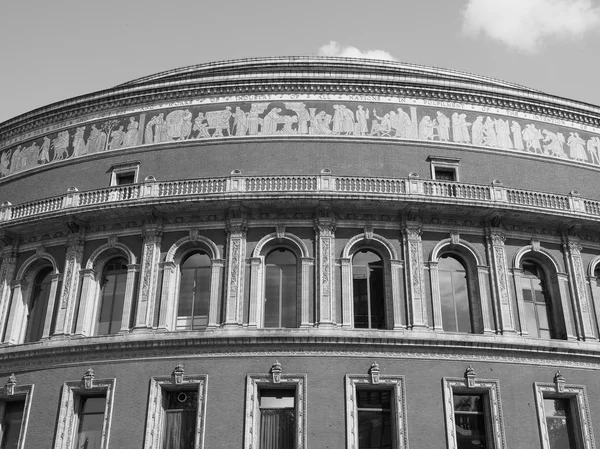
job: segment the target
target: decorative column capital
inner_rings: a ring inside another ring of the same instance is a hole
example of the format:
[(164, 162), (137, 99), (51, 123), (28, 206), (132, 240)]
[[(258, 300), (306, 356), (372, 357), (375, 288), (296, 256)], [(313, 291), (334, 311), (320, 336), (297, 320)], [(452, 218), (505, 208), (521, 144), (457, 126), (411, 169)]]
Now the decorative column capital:
[(237, 218), (235, 219), (231, 219), (227, 221), (226, 226), (227, 232), (231, 238), (244, 238), (248, 228), (246, 220)]

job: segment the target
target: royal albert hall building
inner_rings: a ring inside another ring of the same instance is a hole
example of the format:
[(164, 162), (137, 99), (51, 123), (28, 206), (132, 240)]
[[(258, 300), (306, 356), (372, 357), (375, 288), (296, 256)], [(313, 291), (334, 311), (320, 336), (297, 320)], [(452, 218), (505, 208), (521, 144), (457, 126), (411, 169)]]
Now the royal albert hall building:
[(498, 80), (448, 70), (379, 61), (340, 58), (288, 57), (216, 62), (164, 72), (37, 109), (0, 124), (0, 448), (15, 449), (293, 449), (521, 449), (595, 449), (600, 418), (600, 108)]

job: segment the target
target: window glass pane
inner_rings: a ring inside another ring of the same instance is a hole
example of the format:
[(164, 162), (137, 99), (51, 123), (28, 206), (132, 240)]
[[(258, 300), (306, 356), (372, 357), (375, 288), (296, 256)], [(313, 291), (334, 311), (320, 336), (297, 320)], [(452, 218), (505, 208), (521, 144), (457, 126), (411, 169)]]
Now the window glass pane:
[(198, 392), (194, 390), (167, 391), (164, 397), (165, 421), (163, 435), (163, 444), (162, 449), (185, 449), (194, 448), (198, 398)]
[(381, 258), (377, 253), (367, 250), (361, 250), (354, 254), (352, 261), (354, 316), (354, 328), (370, 328), (374, 329), (385, 328), (385, 296), (383, 266), (383, 262)]
[(33, 291), (29, 305), (29, 312), (25, 342), (31, 342), (38, 341), (42, 338), (49, 298), (51, 285), (52, 268), (48, 267), (41, 270), (36, 277), (34, 283)]
[(100, 397), (90, 396), (84, 396), (80, 398), (79, 424), (76, 448), (100, 449), (101, 445), (102, 431), (106, 399), (104, 396)]
[(573, 424), (569, 401), (568, 399), (554, 399), (544, 398), (544, 407), (546, 418), (546, 422), (549, 440), (551, 449), (577, 449), (575, 442)]
[(454, 299), (453, 293), (452, 278), (451, 272), (443, 271), (439, 271), (439, 278), (440, 294), (442, 314), (442, 318), (443, 330), (451, 332), (456, 332), (458, 328), (457, 327), (455, 312)]
[(181, 276), (179, 297), (178, 312), (178, 316), (191, 316), (192, 312), (194, 292), (195, 278), (194, 280), (195, 271), (182, 269), (181, 272)]
[(208, 313), (210, 297), (211, 263), (210, 257), (206, 254), (202, 253), (192, 253), (183, 262), (180, 269), (181, 275), (180, 279), (178, 308), (177, 319), (177, 329), (183, 329), (205, 328), (208, 323)]
[(282, 408), (293, 408), (295, 403), (295, 390), (283, 389), (262, 389), (259, 393), (260, 395), (259, 404), (261, 408), (277, 409)]
[(123, 258), (117, 258), (109, 261), (104, 268), (101, 283), (102, 288), (101, 293), (101, 299), (96, 330), (96, 335), (106, 335), (118, 333), (120, 331), (124, 302), (127, 273), (127, 261)]
[(550, 312), (551, 301), (545, 287), (544, 272), (538, 265), (530, 261), (525, 261), (523, 264), (523, 276), (522, 281), (523, 291), (523, 298), (525, 302), (525, 316), (527, 324), (527, 329), (530, 335), (539, 338), (552, 338), (552, 324)]
[(458, 449), (488, 448), (485, 426), (485, 417), (483, 407), (483, 395), (467, 395), (455, 394), (453, 398), (454, 400), (456, 439)]
[(2, 425), (3, 434), (2, 435), (2, 441), (0, 447), (3, 449), (16, 449), (18, 445), (23, 416), (24, 406), (24, 401), (11, 401), (6, 403), (4, 418)]
[(467, 287), (466, 274), (463, 270), (459, 272), (454, 272), (452, 277), (453, 279), (454, 293), (456, 312), (459, 332), (472, 332), (468, 294)]
[(390, 406), (392, 390), (369, 390), (357, 390), (357, 404), (358, 420), (359, 442), (359, 449), (391, 449), (392, 439), (391, 416)]
[(444, 330), (449, 331), (472, 332), (471, 317), (466, 274), (466, 270), (460, 261), (452, 255), (444, 255), (439, 259), (438, 269), (440, 293), (440, 297), (442, 308), (442, 322)]
[(281, 248), (273, 251), (266, 257), (265, 301), (265, 327), (297, 327), (297, 265), (296, 256), (289, 250)]
[(259, 434), (260, 438), (259, 447), (262, 449), (295, 449), (295, 409), (272, 409), (260, 408), (260, 425)]
[(535, 304), (528, 302), (524, 303), (525, 316), (526, 324), (528, 333), (533, 337), (539, 337), (539, 329), (537, 324), (537, 320), (535, 314)]

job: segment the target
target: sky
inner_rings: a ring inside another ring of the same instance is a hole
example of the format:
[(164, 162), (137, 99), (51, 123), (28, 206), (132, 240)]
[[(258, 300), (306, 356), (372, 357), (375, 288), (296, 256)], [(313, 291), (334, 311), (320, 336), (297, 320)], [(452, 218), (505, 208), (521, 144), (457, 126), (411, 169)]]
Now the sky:
[(308, 0), (292, 2), (269, 0), (232, 0), (228, 1), (190, 0), (102, 0), (4, 0), (0, 21), (0, 123), (39, 107), (77, 96), (113, 87), (124, 82), (170, 69), (220, 60), (270, 56), (320, 55), (388, 59), (473, 73), (516, 83), (551, 94), (600, 106), (600, 0), (380, 0), (373, 2), (362, 0)]

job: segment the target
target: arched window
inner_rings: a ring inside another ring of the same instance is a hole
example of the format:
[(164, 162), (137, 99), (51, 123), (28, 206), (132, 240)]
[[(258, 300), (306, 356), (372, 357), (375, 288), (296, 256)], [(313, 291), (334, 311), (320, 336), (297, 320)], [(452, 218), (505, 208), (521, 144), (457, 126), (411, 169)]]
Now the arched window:
[(536, 263), (530, 260), (524, 260), (522, 263), (523, 274), (521, 278), (521, 287), (523, 299), (526, 327), (528, 332), (532, 337), (543, 338), (554, 338), (553, 331), (554, 328), (551, 317), (552, 317), (551, 302), (547, 284), (546, 276), (543, 269)]
[(126, 287), (127, 269), (127, 260), (121, 257), (111, 259), (105, 264), (101, 280), (101, 298), (100, 296), (98, 319), (96, 325), (96, 335), (106, 335), (115, 334), (119, 332), (121, 328)]
[(440, 256), (438, 268), (440, 297), (442, 316), (442, 326), (445, 331), (454, 332), (473, 332), (470, 302), (469, 299), (469, 290), (467, 280), (467, 272), (463, 263), (459, 258), (451, 254), (448, 254)]
[(266, 274), (265, 279), (264, 327), (287, 328), (298, 327), (297, 276), (297, 258), (293, 252), (284, 248), (277, 248), (268, 254), (265, 261)]
[(596, 279), (596, 284), (599, 288), (600, 286), (600, 263), (598, 264), (597, 264), (594, 270), (594, 276)]
[(27, 328), (24, 342), (33, 342), (38, 341), (42, 338), (49, 299), (52, 274), (52, 267), (47, 267), (39, 271), (35, 278), (31, 299), (29, 303), (28, 309)]
[(208, 321), (210, 294), (211, 266), (211, 259), (206, 253), (196, 252), (187, 256), (182, 263), (180, 271), (181, 275), (180, 279), (179, 298), (177, 317), (177, 330), (189, 330), (206, 328)]
[(352, 262), (353, 290), (354, 300), (354, 328), (381, 329), (385, 328), (385, 306), (383, 261), (378, 254), (370, 250), (363, 249), (355, 253)]

